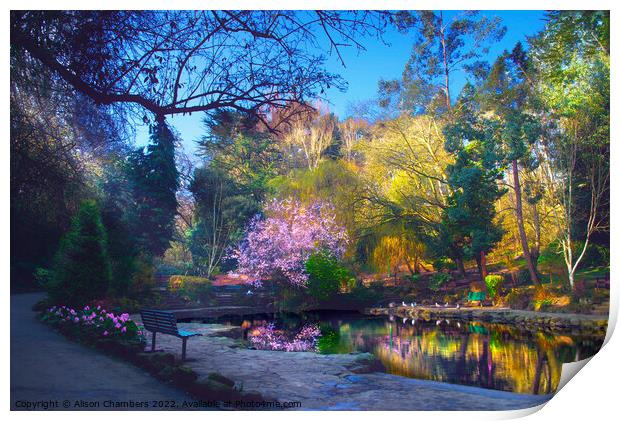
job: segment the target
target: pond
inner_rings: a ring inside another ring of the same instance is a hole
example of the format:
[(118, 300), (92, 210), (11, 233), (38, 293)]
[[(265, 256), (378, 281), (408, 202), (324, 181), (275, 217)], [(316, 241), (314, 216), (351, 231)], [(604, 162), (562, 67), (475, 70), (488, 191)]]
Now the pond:
[(554, 392), (559, 384), (562, 363), (576, 361), (594, 355), (602, 345), (604, 338), (575, 335), (553, 334), (540, 331), (524, 330), (506, 325), (441, 320), (428, 322), (423, 321), (365, 316), (356, 313), (332, 312), (314, 312), (301, 315), (284, 314), (265, 316), (223, 317), (201, 321), (208, 323), (219, 323), (241, 327), (239, 335), (246, 340), (255, 332), (272, 323), (281, 331), (295, 333), (305, 326), (317, 324), (321, 332), (318, 342), (318, 352), (326, 353), (368, 352), (374, 354), (384, 365), (388, 373), (407, 377), (521, 393), (540, 394)]

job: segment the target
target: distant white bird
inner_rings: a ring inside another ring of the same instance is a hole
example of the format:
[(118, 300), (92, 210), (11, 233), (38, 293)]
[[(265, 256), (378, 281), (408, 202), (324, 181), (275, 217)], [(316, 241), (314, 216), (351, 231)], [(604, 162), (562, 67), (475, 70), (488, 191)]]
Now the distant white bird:
[(450, 305), (446, 302), (444, 305), (444, 307), (448, 307)]
[(441, 320), (437, 320), (436, 324), (437, 326), (441, 324)]
[(414, 325), (415, 323), (415, 319), (412, 319), (411, 321), (411, 325)]
[(457, 303), (456, 305), (456, 309), (459, 309), (460, 308), (460, 304)]
[(407, 307), (407, 305), (403, 300), (402, 302), (402, 306)]
[(247, 295), (253, 295), (253, 292), (250, 290), (248, 290), (247, 293)]
[(435, 307), (439, 308), (440, 306), (436, 301), (435, 306)]
[(409, 318), (404, 318), (403, 320), (403, 324), (405, 324), (408, 319)]
[(414, 301), (411, 305), (411, 307), (416, 307), (417, 305), (416, 301), (415, 303)]
[(457, 327), (460, 328), (461, 326), (460, 322), (457, 322)]
[(450, 322), (447, 318), (445, 321), (448, 326), (450, 323)]

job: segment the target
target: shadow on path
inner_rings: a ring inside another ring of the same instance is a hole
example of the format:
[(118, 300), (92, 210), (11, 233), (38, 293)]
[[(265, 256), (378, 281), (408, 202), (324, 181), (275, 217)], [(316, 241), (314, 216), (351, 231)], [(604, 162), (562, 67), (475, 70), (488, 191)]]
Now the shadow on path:
[[(63, 337), (36, 320), (32, 307), (37, 301), (43, 298), (42, 293), (12, 294), (10, 313), (10, 348), (11, 410), (23, 410), (30, 403), (40, 402), (38, 409), (43, 409), (42, 402), (52, 402), (52, 409), (66, 410), (107, 409), (115, 410), (130, 409), (144, 410), (144, 407), (124, 408), (107, 407), (112, 402), (148, 402), (148, 409), (153, 409), (154, 401), (175, 401), (177, 406), (192, 399), (182, 392), (163, 383), (131, 364), (107, 356), (97, 351), (72, 342)], [(76, 401), (82, 400), (96, 406), (89, 407), (76, 406)], [(69, 401), (69, 408), (64, 407)]]

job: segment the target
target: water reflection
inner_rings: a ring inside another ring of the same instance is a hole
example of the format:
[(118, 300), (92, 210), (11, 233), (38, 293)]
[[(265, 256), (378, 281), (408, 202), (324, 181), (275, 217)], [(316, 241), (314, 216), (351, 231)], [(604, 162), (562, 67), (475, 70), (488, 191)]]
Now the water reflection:
[[(319, 322), (322, 334), (318, 344), (321, 353), (347, 353), (357, 351), (373, 353), (384, 365), (389, 373), (408, 377), (489, 388), (520, 393), (541, 394), (554, 392), (558, 386), (562, 363), (575, 361), (593, 355), (602, 345), (603, 339), (576, 335), (560, 335), (521, 329), (505, 325), (460, 322), (441, 320), (427, 322), (420, 320), (369, 318), (357, 317), (353, 315), (311, 314), (304, 317), (281, 316), (274, 321), (282, 329), (297, 329), (305, 323)], [(231, 321), (237, 325), (241, 325), (245, 335), (252, 329), (269, 321), (260, 318)]]

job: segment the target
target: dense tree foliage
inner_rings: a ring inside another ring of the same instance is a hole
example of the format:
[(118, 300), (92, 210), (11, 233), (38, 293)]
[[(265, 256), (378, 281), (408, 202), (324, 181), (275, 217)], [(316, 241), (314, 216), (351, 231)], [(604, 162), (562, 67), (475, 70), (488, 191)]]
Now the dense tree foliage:
[[(506, 33), (501, 22), (487, 13), (466, 12), (270, 11), (15, 11), (11, 13), (11, 283), (26, 285), (37, 268), (55, 300), (82, 301), (105, 296), (136, 297), (148, 294), (155, 272), (209, 277), (233, 270), (259, 280), (276, 279), (282, 286), (324, 301), (348, 288), (351, 277), (429, 278), (428, 287), (437, 290), (451, 278), (487, 279), (487, 262), (510, 273), (512, 280), (541, 286), (551, 274), (573, 287), (581, 269), (609, 264), (610, 45), (608, 12), (549, 12), (543, 31), (491, 58), (488, 49)], [(347, 44), (362, 49), (361, 39), (388, 31), (412, 37), (412, 53), (399, 80), (382, 80), (370, 113), (356, 111), (346, 118), (332, 113), (323, 97), (329, 87), (345, 88), (345, 81), (325, 69), (328, 51), (342, 61), (341, 51)], [(203, 112), (204, 135), (196, 142), (196, 156), (186, 156), (168, 115)], [(137, 121), (150, 126), (150, 138), (132, 140)], [(79, 263), (90, 258), (97, 277)], [(465, 78), (467, 82), (457, 95), (455, 85)]]
[(176, 192), (179, 187), (179, 175), (175, 161), (175, 137), (164, 121), (159, 121), (150, 128), (151, 132), (150, 142), (145, 151), (140, 149), (135, 151), (129, 156), (130, 178), (132, 184), (135, 207), (133, 208), (136, 237), (144, 250), (154, 256), (160, 255), (168, 248), (174, 232), (174, 220), (177, 208)]
[(447, 166), (447, 181), (450, 186), (451, 193), (448, 199), (448, 206), (444, 212), (442, 223), (448, 226), (442, 231), (454, 238), (449, 242), (461, 244), (464, 257), (468, 259), (476, 259), (482, 280), (486, 277), (486, 255), (502, 237), (503, 231), (496, 219), (495, 203), (505, 191), (499, 187), (498, 182), (503, 176), (503, 157), (496, 133), (497, 128), (495, 124), (482, 118), (474, 97), (475, 93), (472, 86), (466, 84), (456, 105), (458, 109), (452, 122), (443, 129), (446, 139), (445, 149), (455, 156), (454, 163)]

